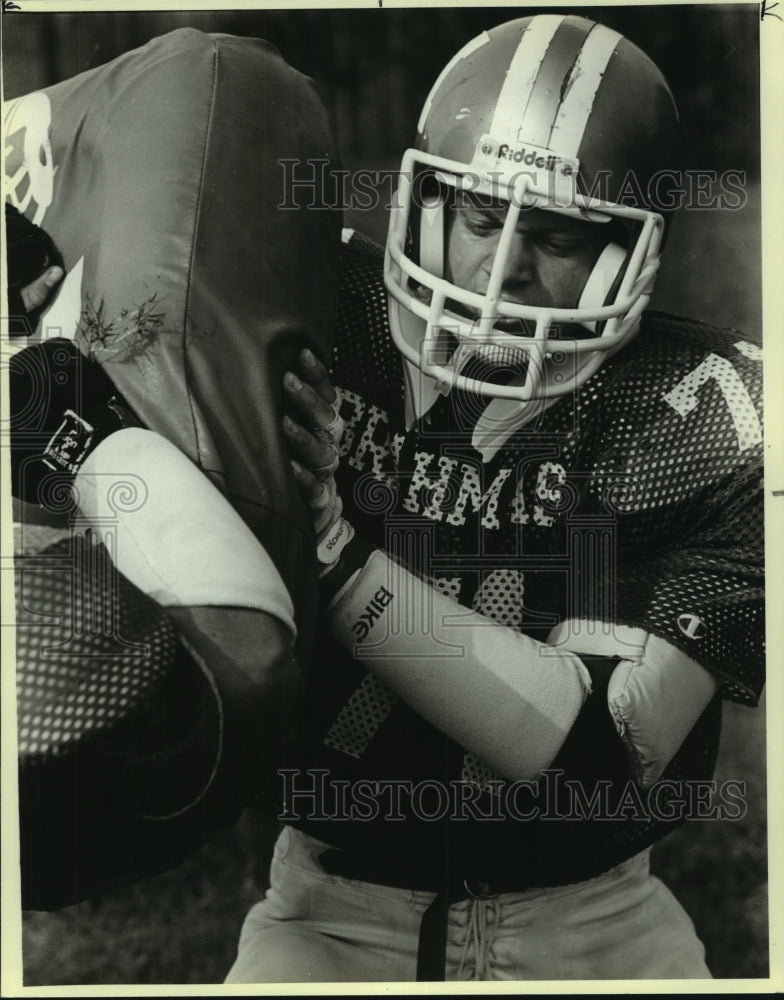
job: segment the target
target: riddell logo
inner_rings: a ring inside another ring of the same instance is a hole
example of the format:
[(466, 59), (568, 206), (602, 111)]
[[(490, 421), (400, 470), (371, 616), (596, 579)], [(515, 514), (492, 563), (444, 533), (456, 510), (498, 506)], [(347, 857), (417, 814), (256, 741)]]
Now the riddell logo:
[(492, 158), (497, 162), (504, 161), (547, 171), (558, 177), (573, 177), (579, 172), (579, 159), (555, 155), (550, 150), (530, 144), (513, 145), (505, 142), (501, 143), (491, 135), (487, 134), (482, 136), (477, 146), (476, 155), (485, 160)]
[(552, 155), (543, 156), (536, 150), (530, 150), (526, 147), (515, 149), (507, 144), (503, 144), (498, 147), (497, 157), (528, 166), (533, 166), (551, 171), (558, 169), (563, 173), (567, 174), (572, 172), (572, 166), (560, 158)]

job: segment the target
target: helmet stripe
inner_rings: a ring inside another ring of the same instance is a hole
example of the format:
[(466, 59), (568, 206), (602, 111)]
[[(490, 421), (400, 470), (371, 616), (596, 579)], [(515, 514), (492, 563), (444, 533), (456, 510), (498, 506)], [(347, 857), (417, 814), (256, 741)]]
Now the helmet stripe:
[(521, 115), (527, 108), (538, 77), (540, 68), (555, 34), (565, 19), (563, 15), (539, 15), (533, 18), (524, 32), (509, 66), (496, 105), (490, 129), (490, 135), (500, 142), (515, 143), (522, 122)]
[(431, 109), (433, 98), (450, 72), (460, 61), (465, 59), (491, 39), (488, 32), (484, 31), (466, 44), (458, 51), (442, 70), (432, 87), (424, 104), (417, 126), (418, 133), (423, 135), (426, 119)]
[(541, 147), (548, 146), (553, 125), (561, 103), (562, 94), (573, 74), (575, 63), (593, 25), (590, 21), (580, 17), (568, 16), (563, 21), (551, 43), (542, 62), (521, 123), (519, 140)]
[(596, 24), (589, 34), (580, 52), (571, 75), (571, 82), (559, 107), (547, 145), (562, 156), (577, 157), (599, 87), (612, 55), (622, 38), (620, 34), (604, 25)]

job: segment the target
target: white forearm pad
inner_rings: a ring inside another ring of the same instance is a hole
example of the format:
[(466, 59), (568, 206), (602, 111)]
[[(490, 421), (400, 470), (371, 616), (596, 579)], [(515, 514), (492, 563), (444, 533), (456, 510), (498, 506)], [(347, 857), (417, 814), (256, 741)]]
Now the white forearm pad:
[(277, 617), (296, 635), (292, 601), (285, 584), (266, 551), (228, 501), (181, 451), (161, 436), (145, 429), (127, 428), (110, 435), (88, 456), (74, 480), (77, 505), (107, 546), (117, 568), (132, 583), (163, 606), (232, 606), (258, 609)]
[(550, 642), (580, 653), (623, 657), (611, 675), (608, 688), (608, 707), (628, 754), (634, 779), (644, 788), (649, 788), (658, 780), (717, 691), (717, 681), (705, 668), (663, 639), (636, 628), (572, 620), (562, 623), (549, 637)]
[(514, 780), (534, 780), (556, 757), (590, 690), (590, 675), (574, 653), (557, 651), (460, 605), (390, 560), (383, 552), (375, 551), (353, 582), (330, 608), (330, 627), (337, 640), (419, 714), (507, 778)]

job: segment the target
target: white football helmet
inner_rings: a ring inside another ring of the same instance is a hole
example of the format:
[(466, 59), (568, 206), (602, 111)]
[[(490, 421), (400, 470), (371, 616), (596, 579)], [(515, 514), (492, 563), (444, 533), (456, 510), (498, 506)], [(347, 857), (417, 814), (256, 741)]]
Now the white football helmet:
[[(665, 213), (655, 210), (651, 190), (658, 173), (678, 166), (678, 113), (665, 79), (649, 58), (616, 31), (578, 16), (543, 14), (507, 22), (473, 39), (446, 65), (428, 96), (419, 121), (416, 143), (403, 157), (397, 203), (392, 212), (385, 256), (385, 277), (392, 334), (399, 351), (443, 393), (454, 387), (520, 403), (523, 408), (567, 394), (590, 377), (610, 354), (633, 338), (652, 290), (665, 228)], [(521, 211), (529, 206), (607, 225), (608, 239), (584, 287), (577, 308), (555, 308), (517, 304), (501, 294), (509, 251)], [(480, 295), (445, 279), (448, 214), (456, 191), (483, 196), (507, 208), (486, 290)], [(518, 359), (518, 371), (502, 383), (464, 374), (468, 358), (508, 363), (510, 356)]]

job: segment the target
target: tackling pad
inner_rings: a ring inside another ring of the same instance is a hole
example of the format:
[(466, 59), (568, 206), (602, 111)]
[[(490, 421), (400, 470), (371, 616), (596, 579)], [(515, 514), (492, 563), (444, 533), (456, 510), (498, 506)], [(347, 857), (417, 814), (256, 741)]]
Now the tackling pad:
[[(289, 67), (267, 42), (181, 29), (65, 82), (4, 105), (6, 193), (11, 203), (52, 237), (67, 272), (61, 288), (28, 339), (17, 337), (5, 351), (18, 352), (28, 342), (73, 339), (89, 368), (96, 361), (116, 388), (121, 409), (180, 448), (224, 493), (270, 555), (290, 593), (297, 618), (297, 657), (306, 662), (317, 608), (315, 553), (310, 515), (299, 497), (281, 438), (282, 374), (304, 345), (328, 361), (335, 313), (340, 224), (338, 211), (303, 208), (335, 201), (305, 186), (287, 193), (280, 159), (303, 161), (304, 176), (320, 175), (309, 159), (336, 165), (326, 115), (310, 81)], [(134, 647), (131, 662), (105, 642), (97, 649), (70, 641), (68, 621), (61, 622), (66, 658), (52, 674), (49, 634), (39, 628), (63, 589), (92, 578), (96, 566), (78, 562), (73, 540), (53, 559), (17, 558), (17, 661), (23, 906), (59, 907), (129, 878), (168, 867), (237, 817), (248, 797), (234, 751), (217, 765), (212, 751), (221, 701), (194, 662), (183, 653), (161, 609), (125, 581), (115, 595), (136, 623), (120, 632)], [(21, 420), (30, 446), (54, 403), (58, 352), (54, 346), (37, 375)], [(150, 711), (165, 712), (177, 703), (178, 763), (152, 741), (139, 756), (139, 738), (127, 736)], [(69, 697), (62, 684), (113, 703), (112, 722), (87, 714), (87, 702)], [(164, 781), (172, 810), (144, 807), (143, 785)], [(68, 709), (67, 735), (38, 717), (36, 684), (50, 714)], [(116, 695), (115, 669), (137, 679), (138, 697), (127, 703)], [(73, 515), (64, 489), (61, 499), (65, 520)], [(78, 377), (74, 392), (89, 392), (88, 380)], [(61, 610), (68, 620), (74, 613), (71, 596)]]
[(7, 103), (4, 108), (7, 190), (11, 202), (52, 237), (68, 271), (56, 301), (41, 317), (35, 338), (74, 337), (82, 353), (99, 362), (140, 421), (178, 446), (222, 489), (273, 559), (291, 594), (297, 614), (300, 656), (306, 656), (316, 602), (312, 528), (290, 472), (280, 434), (281, 376), (302, 346), (309, 346), (325, 361), (329, 355), (335, 311), (340, 223), (339, 212), (306, 206), (332, 204), (334, 200), (306, 185), (287, 192), (283, 182), (293, 171), (280, 160), (299, 160), (296, 177), (322, 177), (322, 166), (304, 162), (318, 160), (336, 166), (326, 115), (310, 81), (287, 65), (265, 41), (180, 29), (73, 79)]

